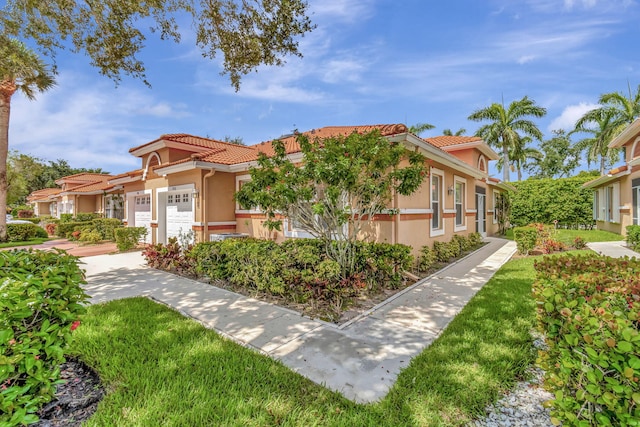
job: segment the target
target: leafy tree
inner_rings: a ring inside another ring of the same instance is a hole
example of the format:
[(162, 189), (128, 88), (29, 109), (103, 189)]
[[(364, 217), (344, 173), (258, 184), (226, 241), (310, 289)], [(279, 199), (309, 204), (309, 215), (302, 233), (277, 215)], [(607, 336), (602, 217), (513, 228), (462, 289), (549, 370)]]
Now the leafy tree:
[(238, 90), (241, 77), (261, 65), (282, 65), (287, 55), (301, 56), (296, 39), (314, 28), (306, 14), (308, 6), (304, 0), (262, 0), (250, 1), (228, 0), (155, 0), (144, 2), (133, 0), (94, 1), (64, 0), (32, 1), (8, 0), (0, 16), (0, 32), (26, 40), (31, 40), (46, 54), (55, 59), (56, 50), (68, 48), (73, 52), (86, 54), (100, 73), (116, 81), (121, 79), (122, 74), (145, 80), (145, 65), (137, 58), (145, 44), (146, 36), (141, 29), (150, 24), (150, 32), (159, 33), (161, 39), (170, 39), (178, 43), (181, 37), (178, 19), (186, 15), (192, 18), (192, 27), (195, 31), (195, 42), (204, 57), (213, 59), (220, 51), (223, 56), (223, 74), (229, 74), (232, 85)]
[(462, 136), (466, 133), (466, 129), (464, 128), (459, 128), (454, 134), (451, 129), (448, 128), (443, 130), (443, 135), (448, 136)]
[(7, 181), (8, 187), (7, 200), (7, 204), (11, 206), (25, 203), (27, 194), (44, 187), (37, 187), (41, 177), (44, 173), (45, 167), (41, 160), (29, 155), (22, 154), (14, 150), (9, 152), (7, 164)]
[[(529, 136), (538, 140), (542, 140), (542, 134), (538, 127), (528, 117), (540, 118), (546, 115), (546, 109), (536, 105), (534, 101), (525, 96), (521, 100), (513, 101), (506, 110), (503, 104), (494, 103), (490, 106), (473, 112), (467, 119), (474, 121), (490, 121), (491, 123), (483, 125), (477, 130), (476, 135), (480, 137), (490, 145), (502, 150), (504, 165), (509, 165), (509, 151), (513, 149), (523, 136)], [(503, 178), (505, 182), (509, 181), (509, 167), (503, 167)]]
[(225, 142), (238, 145), (246, 145), (242, 137), (231, 137), (227, 135), (225, 135), (223, 139), (223, 142)]
[(617, 111), (611, 108), (598, 108), (587, 112), (578, 121), (572, 133), (585, 133), (591, 136), (582, 139), (576, 143), (576, 147), (580, 152), (587, 151), (587, 159), (589, 166), (592, 161), (599, 161), (599, 168), (601, 176), (605, 174), (605, 168), (614, 164), (617, 160), (619, 156), (619, 149), (609, 149), (610, 143), (620, 130), (619, 117)]
[(540, 146), (542, 157), (531, 164), (524, 167), (529, 173), (537, 178), (542, 178), (567, 177), (579, 166), (580, 158), (580, 150), (573, 146), (569, 136), (564, 130), (561, 129), (552, 131), (553, 137), (542, 142)]
[(427, 123), (417, 123), (409, 127), (408, 130), (409, 132), (419, 136), (422, 133), (428, 130), (435, 128), (435, 126), (431, 124)]
[(38, 56), (19, 41), (0, 34), (0, 241), (6, 240), (6, 219), (5, 215), (7, 204), (7, 164), (9, 141), (9, 124), (11, 99), (15, 92), (19, 91), (29, 99), (34, 99), (36, 92), (44, 92), (55, 84), (48, 68)]
[(599, 102), (603, 107), (601, 108), (611, 109), (616, 112), (616, 123), (619, 128), (616, 130), (616, 134), (620, 132), (627, 125), (631, 123), (640, 116), (640, 84), (636, 90), (635, 94), (632, 94), (630, 85), (628, 88), (630, 96), (626, 97), (621, 92), (606, 93), (600, 96)]
[(538, 150), (534, 148), (525, 146), (531, 142), (531, 138), (527, 136), (517, 139), (508, 156), (511, 160), (511, 170), (517, 170), (517, 180), (522, 181), (522, 169), (528, 165), (529, 160), (539, 161), (542, 157), (542, 153)]
[[(350, 276), (356, 261), (354, 249), (357, 240), (368, 238), (366, 225), (372, 221), (375, 215), (387, 210), (393, 194), (410, 195), (419, 188), (427, 173), (424, 157), (420, 154), (406, 149), (403, 145), (381, 136), (378, 130), (365, 134), (353, 133), (347, 136), (310, 140), (303, 134), (297, 136), (303, 156), (302, 167), (293, 163), (286, 156), (282, 141), (274, 141), (275, 156), (269, 158), (260, 154), (257, 167), (250, 170), (251, 181), (243, 186), (235, 197), (244, 208), (259, 208), (266, 214), (267, 220), (264, 224), (270, 229), (280, 230), (282, 223), (282, 215), (323, 242), (328, 256), (341, 265), (344, 277)], [(399, 165), (405, 159), (409, 160), (407, 164)]]

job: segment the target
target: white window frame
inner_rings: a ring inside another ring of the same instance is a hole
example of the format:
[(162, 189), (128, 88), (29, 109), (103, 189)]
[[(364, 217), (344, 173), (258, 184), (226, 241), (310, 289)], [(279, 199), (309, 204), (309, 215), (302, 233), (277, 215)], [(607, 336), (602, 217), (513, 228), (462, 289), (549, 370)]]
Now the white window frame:
[[(463, 231), (467, 229), (466, 211), (467, 199), (466, 201), (467, 193), (467, 180), (459, 176), (454, 175), (454, 211), (456, 212), (456, 216), (454, 219), (454, 232)], [(458, 200), (459, 192), (458, 185), (462, 185), (462, 193), (460, 197), (460, 205), (461, 203), (460, 211), (461, 219), (462, 223), (458, 224), (458, 209), (457, 204), (458, 206), (457, 198)]]
[[(444, 204), (445, 196), (444, 198), (445, 180), (444, 171), (436, 168), (431, 168), (429, 183), (429, 188), (430, 208), (432, 212), (432, 217), (430, 223), (430, 237), (440, 236), (445, 234)], [(433, 176), (439, 176), (440, 187), (438, 205), (438, 210), (434, 209), (433, 190)], [(440, 228), (433, 228), (433, 215), (437, 214), (440, 220), (439, 222)]]
[[(240, 190), (242, 183), (246, 183), (251, 181), (251, 175), (247, 174), (243, 175), (237, 175), (235, 178), (235, 188), (236, 194)], [(258, 214), (262, 213), (261, 209), (257, 208), (251, 209), (241, 209), (240, 203), (236, 202), (235, 207), (235, 213), (245, 213)]]
[(612, 223), (620, 223), (620, 184), (616, 182), (604, 188), (604, 202), (603, 206), (604, 214), (604, 221)]
[(493, 224), (497, 224), (498, 222), (497, 218), (498, 214), (498, 205), (497, 207), (498, 202), (498, 198), (500, 194), (500, 192), (496, 190), (492, 190), (493, 198), (493, 215), (492, 222)]

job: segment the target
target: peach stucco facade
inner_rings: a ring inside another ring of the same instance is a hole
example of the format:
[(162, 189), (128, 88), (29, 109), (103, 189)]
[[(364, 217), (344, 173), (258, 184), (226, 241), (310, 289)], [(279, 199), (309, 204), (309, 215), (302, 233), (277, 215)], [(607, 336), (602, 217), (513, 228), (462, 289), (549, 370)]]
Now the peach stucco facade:
[(623, 149), (625, 156), (625, 164), (594, 180), (584, 184), (584, 188), (592, 188), (594, 196), (594, 216), (598, 229), (614, 232), (619, 234), (626, 235), (626, 227), (630, 225), (640, 225), (640, 119), (637, 119), (610, 143), (609, 148)]

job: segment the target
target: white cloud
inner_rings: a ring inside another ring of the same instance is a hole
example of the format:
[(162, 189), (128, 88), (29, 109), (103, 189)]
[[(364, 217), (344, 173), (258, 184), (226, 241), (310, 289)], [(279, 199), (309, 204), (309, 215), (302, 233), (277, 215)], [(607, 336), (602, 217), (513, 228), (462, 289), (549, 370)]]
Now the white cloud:
[(601, 106), (598, 104), (582, 102), (576, 105), (570, 105), (564, 108), (563, 112), (550, 123), (548, 127), (549, 131), (561, 129), (570, 130), (574, 128), (577, 121), (586, 113)]
[(374, 12), (374, 1), (370, 0), (323, 0), (311, 3), (310, 11), (312, 15), (312, 19), (316, 17), (332, 19), (338, 19), (350, 22), (361, 21), (372, 16)]
[(517, 61), (518, 64), (522, 65), (532, 61), (537, 57), (534, 55), (522, 55)]

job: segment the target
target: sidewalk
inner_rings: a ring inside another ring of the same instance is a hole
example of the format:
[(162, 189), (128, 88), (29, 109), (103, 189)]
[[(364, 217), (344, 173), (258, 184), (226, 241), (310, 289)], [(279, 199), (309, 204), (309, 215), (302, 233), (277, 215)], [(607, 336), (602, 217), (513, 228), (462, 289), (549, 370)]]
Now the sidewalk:
[(145, 267), (140, 252), (82, 258), (88, 281), (86, 288), (92, 303), (97, 303), (140, 295), (148, 296), (173, 308), (240, 344), (279, 360), (295, 371), (317, 383), (344, 394), (347, 398), (363, 403), (374, 402), (385, 396), (403, 368), (438, 336), (448, 324), (475, 294), (516, 251), (515, 242), (490, 237), (486, 246), (460, 261), (421, 281), (347, 324), (340, 326), (304, 317), (290, 310), (246, 297), (205, 284)]
[(611, 257), (618, 258), (622, 258), (626, 256), (630, 258), (637, 257), (635, 258), (640, 258), (640, 253), (634, 251), (628, 248), (625, 241), (619, 241), (617, 242), (597, 242), (587, 243), (587, 247), (599, 254)]

